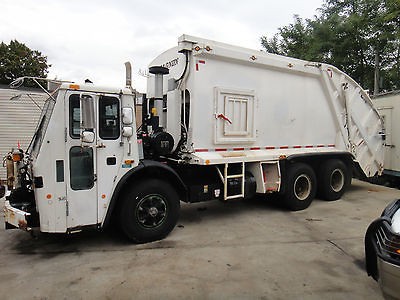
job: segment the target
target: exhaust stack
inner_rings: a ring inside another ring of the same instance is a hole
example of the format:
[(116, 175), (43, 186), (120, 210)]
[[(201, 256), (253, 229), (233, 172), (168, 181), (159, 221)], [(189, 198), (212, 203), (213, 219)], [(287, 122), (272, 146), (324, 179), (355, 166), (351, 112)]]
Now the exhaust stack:
[(132, 89), (132, 70), (131, 63), (129, 62), (125, 62), (126, 74), (126, 87)]

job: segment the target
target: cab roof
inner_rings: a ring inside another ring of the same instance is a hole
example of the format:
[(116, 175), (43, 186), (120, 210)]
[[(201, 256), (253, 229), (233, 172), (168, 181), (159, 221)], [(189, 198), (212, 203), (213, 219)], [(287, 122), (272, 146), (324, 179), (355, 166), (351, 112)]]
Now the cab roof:
[(60, 86), (60, 90), (69, 90), (84, 91), (98, 93), (120, 94), (133, 94), (133, 91), (129, 88), (126, 87), (122, 88), (111, 87), (103, 86), (98, 86), (91, 84), (84, 84), (68, 83), (64, 83)]

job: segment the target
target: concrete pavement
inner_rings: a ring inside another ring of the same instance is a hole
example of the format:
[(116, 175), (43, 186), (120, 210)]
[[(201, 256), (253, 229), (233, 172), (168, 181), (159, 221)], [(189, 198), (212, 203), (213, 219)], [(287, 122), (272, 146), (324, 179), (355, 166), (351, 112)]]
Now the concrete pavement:
[[(40, 234), (36, 239), (19, 230), (4, 230), (4, 226), (0, 224), (0, 299), (241, 299), (382, 299), (378, 284), (366, 275), (364, 268), (364, 246), (363, 241), (366, 228), (373, 219), (379, 216), (384, 207), (393, 200), (400, 197), (400, 191), (353, 180), (353, 184), (340, 201), (327, 202), (316, 199), (307, 210), (296, 212), (288, 212), (270, 199), (257, 198), (249, 201), (213, 202), (183, 205), (178, 225), (165, 240), (148, 244), (138, 245), (131, 244), (115, 231), (104, 232), (88, 231), (70, 235)], [(4, 224), (4, 217), (1, 213), (0, 223)]]

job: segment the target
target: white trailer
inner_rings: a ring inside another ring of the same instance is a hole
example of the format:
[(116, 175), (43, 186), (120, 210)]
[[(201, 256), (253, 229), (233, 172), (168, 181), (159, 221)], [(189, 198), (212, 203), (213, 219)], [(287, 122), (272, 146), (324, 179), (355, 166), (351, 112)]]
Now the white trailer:
[(400, 91), (391, 91), (393, 92), (383, 93), (372, 97), (372, 99), (374, 106), (381, 116), (384, 122), (385, 132), (385, 156), (383, 176), (377, 181), (386, 183), (388, 181), (398, 187), (400, 183), (400, 139), (399, 141), (400, 133), (400, 124), (398, 121), (400, 117)]
[(233, 46), (209, 40), (184, 35), (179, 38), (177, 46), (159, 55), (150, 64), (147, 94), (143, 103), (143, 124), (136, 129), (133, 109), (134, 97), (130, 88), (120, 89), (107, 89), (90, 85), (62, 84), (55, 96), (49, 98), (30, 149), (14, 154), (15, 164), (19, 171), (20, 184), (7, 199), (5, 206), (6, 227), (18, 227), (28, 230), (38, 225), (42, 232), (73, 232), (89, 226), (104, 228), (112, 219), (117, 220), (125, 234), (135, 242), (146, 242), (163, 238), (173, 229), (179, 217), (180, 201), (191, 202), (214, 200), (228, 201), (232, 199), (252, 197), (256, 194), (280, 193), (282, 201), (290, 210), (306, 209), (316, 196), (328, 200), (340, 199), (350, 182), (354, 169), (368, 177), (383, 171), (383, 123), (365, 91), (347, 75), (330, 65), (304, 61)]

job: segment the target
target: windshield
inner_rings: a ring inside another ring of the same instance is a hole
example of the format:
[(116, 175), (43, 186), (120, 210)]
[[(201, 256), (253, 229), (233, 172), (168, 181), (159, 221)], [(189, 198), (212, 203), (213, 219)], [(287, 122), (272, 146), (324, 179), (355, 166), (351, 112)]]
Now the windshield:
[(48, 124), (55, 105), (55, 100), (57, 97), (58, 91), (47, 99), (43, 107), (41, 115), (34, 134), (30, 143), (28, 147), (27, 151), (31, 156), (32, 158), (36, 158), (43, 141), (44, 135), (47, 129)]

